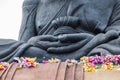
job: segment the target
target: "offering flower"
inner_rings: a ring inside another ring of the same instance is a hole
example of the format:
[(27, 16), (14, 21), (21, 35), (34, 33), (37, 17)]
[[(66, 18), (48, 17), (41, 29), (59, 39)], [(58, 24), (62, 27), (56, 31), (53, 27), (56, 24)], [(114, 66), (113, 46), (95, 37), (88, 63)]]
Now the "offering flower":
[(77, 61), (73, 59), (69, 60), (71, 59), (67, 59), (66, 61), (68, 66), (75, 65), (73, 64), (78, 64), (78, 61)]
[(16, 61), (17, 59), (19, 66), (20, 64), (20, 68), (25, 67), (36, 67), (37, 66), (37, 62), (35, 62), (37, 58), (36, 57), (34, 58), (25, 58), (21, 57), (23, 58), (15, 58)]
[(50, 63), (56, 63), (60, 62), (60, 60), (56, 58), (52, 58), (47, 61)]
[(103, 68), (101, 69), (107, 70), (111, 70), (115, 67), (113, 66), (118, 66), (120, 62), (120, 55), (115, 55), (113, 56), (110, 55), (106, 56), (96, 56), (84, 57), (80, 58), (80, 62), (84, 63), (83, 64), (84, 69), (85, 67), (85, 71), (90, 72), (96, 71), (96, 69)]
[(2, 70), (6, 69), (9, 65), (9, 63), (5, 62), (0, 62), (0, 70)]
[(50, 63), (56, 63), (61, 62), (61, 60), (56, 58), (52, 58), (48, 60), (43, 60), (42, 62), (43, 64)]
[(112, 70), (114, 68), (113, 63), (109, 62), (106, 63), (107, 67), (108, 70)]
[(83, 64), (83, 65), (85, 72), (92, 72), (96, 71), (96, 68), (94, 64), (90, 63), (87, 63)]
[(45, 64), (50, 62), (46, 60), (43, 60), (42, 63)]

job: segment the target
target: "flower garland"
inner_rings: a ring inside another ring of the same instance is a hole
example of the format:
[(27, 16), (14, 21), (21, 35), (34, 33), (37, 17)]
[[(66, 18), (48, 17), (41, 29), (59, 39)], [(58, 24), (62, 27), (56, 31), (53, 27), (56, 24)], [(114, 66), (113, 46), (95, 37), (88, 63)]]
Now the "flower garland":
[[(115, 66), (119, 66), (120, 62), (120, 55), (116, 55), (112, 56), (108, 55), (110, 56), (91, 56), (89, 57), (85, 56), (81, 58), (80, 59), (79, 63), (77, 60), (72, 59), (68, 59), (64, 62), (66, 62), (68, 66), (71, 66), (75, 64), (82, 64), (84, 68), (84, 71), (87, 72), (94, 72), (98, 70), (99, 69), (108, 70), (112, 70)], [(37, 60), (36, 56), (35, 58), (22, 58), (24, 57), (20, 58), (16, 57), (17, 58), (14, 58), (17, 62), (19, 64), (19, 68), (27, 68), (36, 67), (39, 63), (36, 62), (36, 58)], [(48, 60), (43, 60), (42, 62), (43, 64), (52, 63), (56, 63), (61, 62), (61, 60), (56, 58), (52, 58)], [(0, 62), (0, 70), (3, 70), (7, 68), (10, 64), (6, 62)]]
[(93, 72), (98, 70), (96, 69), (110, 70), (112, 70), (115, 66), (119, 66), (120, 62), (120, 55), (116, 55), (112, 56), (111, 55), (107, 56), (96, 56), (84, 57), (80, 58), (80, 60), (83, 64), (83, 66), (85, 70), (85, 72)]

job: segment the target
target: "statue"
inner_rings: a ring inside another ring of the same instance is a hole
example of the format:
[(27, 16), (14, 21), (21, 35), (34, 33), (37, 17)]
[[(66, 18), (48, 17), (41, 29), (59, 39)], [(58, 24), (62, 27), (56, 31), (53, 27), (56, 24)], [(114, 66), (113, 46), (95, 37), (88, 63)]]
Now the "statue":
[(9, 61), (9, 62), (13, 61), (14, 57), (38, 57), (37, 61), (41, 61), (47, 59), (54, 58), (58, 58), (64, 61), (64, 60), (69, 59), (75, 59), (79, 60), (79, 58), (83, 56), (100, 55), (116, 55), (120, 53), (120, 36), (119, 38), (120, 30), (120, 0), (24, 0), (23, 5), (23, 15), (19, 38), (19, 40), (17, 41), (10, 39), (0, 39), (0, 61)]

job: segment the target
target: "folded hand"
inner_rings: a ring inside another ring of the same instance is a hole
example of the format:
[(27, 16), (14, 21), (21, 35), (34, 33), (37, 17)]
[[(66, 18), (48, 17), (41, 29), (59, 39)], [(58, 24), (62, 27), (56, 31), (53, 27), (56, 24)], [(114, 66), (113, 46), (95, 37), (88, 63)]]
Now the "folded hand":
[(67, 34), (59, 36), (58, 39), (61, 43), (71, 43), (68, 45), (57, 47), (49, 47), (47, 50), (48, 52), (53, 53), (69, 53), (75, 51), (79, 49), (89, 42), (94, 36), (90, 34), (86, 33), (78, 33), (74, 34)]

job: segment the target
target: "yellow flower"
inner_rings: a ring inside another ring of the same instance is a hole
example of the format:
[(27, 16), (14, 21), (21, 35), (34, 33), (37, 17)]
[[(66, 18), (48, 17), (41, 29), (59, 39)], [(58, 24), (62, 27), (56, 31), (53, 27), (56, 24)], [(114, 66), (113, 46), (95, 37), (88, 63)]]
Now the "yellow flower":
[(74, 65), (74, 63), (67, 63), (68, 66), (70, 66)]
[(4, 67), (1, 63), (0, 65), (0, 69), (4, 69)]
[(101, 68), (105, 70), (112, 70), (114, 68), (113, 63), (107, 62), (106, 64), (102, 64)]
[(85, 60), (88, 64), (89, 61), (89, 57), (86, 57)]
[(33, 65), (35, 68), (37, 65), (36, 61)]
[(96, 71), (96, 67), (94, 65), (87, 63), (86, 63), (83, 65), (85, 72), (95, 72)]
[(82, 57), (81, 56), (80, 61), (83, 61), (84, 59), (84, 57)]
[(58, 60), (59, 59), (53, 58), (52, 58), (48, 60), (50, 63), (56, 63)]
[(105, 70), (107, 69), (107, 65), (103, 64), (102, 63), (101, 67), (104, 71)]
[(109, 63), (107, 66), (108, 71), (109, 70), (112, 70), (114, 68), (113, 63)]
[(34, 61), (38, 58), (34, 57), (36, 58), (25, 58), (25, 60), (27, 60), (29, 62), (36, 62)]

